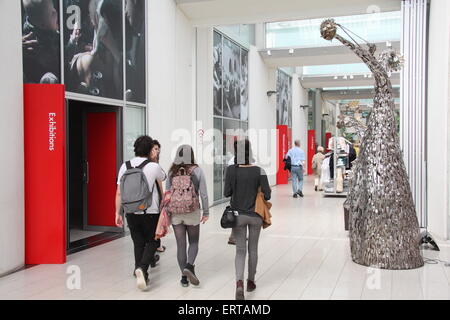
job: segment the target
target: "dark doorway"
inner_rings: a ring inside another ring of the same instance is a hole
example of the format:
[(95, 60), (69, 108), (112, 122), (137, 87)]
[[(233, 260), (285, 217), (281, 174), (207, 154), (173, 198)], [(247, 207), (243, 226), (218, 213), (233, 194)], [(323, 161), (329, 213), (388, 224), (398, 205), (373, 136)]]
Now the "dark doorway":
[(122, 162), (122, 109), (118, 107), (79, 101), (68, 100), (67, 104), (68, 112), (67, 124), (68, 132), (67, 154), (68, 188), (68, 209), (67, 242), (68, 253), (76, 252), (123, 236), (125, 229), (116, 227), (114, 219), (116, 180), (118, 170)]

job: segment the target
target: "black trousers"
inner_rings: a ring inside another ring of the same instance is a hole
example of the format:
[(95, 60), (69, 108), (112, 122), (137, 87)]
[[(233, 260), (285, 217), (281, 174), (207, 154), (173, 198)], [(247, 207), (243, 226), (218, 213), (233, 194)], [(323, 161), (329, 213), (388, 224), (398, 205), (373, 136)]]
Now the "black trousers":
[(151, 263), (154, 259), (155, 254), (158, 247), (158, 241), (154, 239), (159, 218), (159, 214), (145, 214), (141, 215), (133, 214), (127, 214), (126, 216), (134, 246), (135, 264), (135, 268), (141, 268), (147, 279), (148, 275), (148, 270)]

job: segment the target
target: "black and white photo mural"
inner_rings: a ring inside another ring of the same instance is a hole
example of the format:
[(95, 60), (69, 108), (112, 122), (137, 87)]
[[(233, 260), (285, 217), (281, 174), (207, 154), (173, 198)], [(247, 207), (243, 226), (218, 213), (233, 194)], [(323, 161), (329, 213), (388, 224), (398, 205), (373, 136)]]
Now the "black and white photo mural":
[(241, 49), (241, 79), (240, 83), (241, 87), (241, 119), (242, 121), (246, 121), (248, 120), (249, 94), (248, 87), (249, 89), (248, 76), (248, 52), (245, 50)]
[(119, 100), (126, 99), (127, 103), (143, 106), (147, 103), (146, 90), (146, 2), (142, 0), (22, 0), (22, 38), (24, 83), (62, 83), (66, 85), (66, 92)]
[(129, 102), (144, 104), (146, 103), (146, 22), (145, 18), (146, 14), (145, 1), (139, 0), (125, 0), (125, 10), (126, 54), (126, 100)]
[(277, 125), (287, 125), (292, 128), (292, 77), (287, 74), (279, 69), (277, 71)]
[(240, 119), (241, 108), (240, 79), (241, 65), (240, 56), (240, 47), (226, 38), (223, 38), (223, 54), (222, 58), (223, 62), (223, 77), (222, 81), (223, 85), (223, 116), (229, 118)]
[(224, 173), (233, 157), (233, 149), (235, 138), (247, 136), (249, 115), (249, 85), (248, 76), (249, 54), (247, 49), (229, 38), (218, 30), (214, 30), (213, 35), (213, 95), (214, 127), (215, 131), (214, 140), (214, 201), (218, 201), (223, 200)]
[(64, 32), (65, 80), (67, 90), (71, 92), (115, 99), (123, 99), (123, 34), (122, 19), (123, 15), (122, 0), (64, 0)]
[(248, 121), (249, 94), (248, 91), (248, 50), (242, 47), (228, 38), (218, 31), (214, 31), (213, 36), (213, 61), (214, 65), (213, 70), (213, 100), (214, 116), (236, 119), (243, 121)]
[(214, 100), (214, 115), (219, 116), (223, 116), (222, 105), (222, 36), (218, 32), (214, 32), (213, 46), (214, 64), (213, 76), (214, 80), (214, 86), (213, 90)]
[(56, 84), (61, 83), (60, 41), (59, 20), (59, 0), (43, 0), (39, 1), (31, 0), (22, 0), (22, 37), (23, 59), (23, 79), (24, 83)]

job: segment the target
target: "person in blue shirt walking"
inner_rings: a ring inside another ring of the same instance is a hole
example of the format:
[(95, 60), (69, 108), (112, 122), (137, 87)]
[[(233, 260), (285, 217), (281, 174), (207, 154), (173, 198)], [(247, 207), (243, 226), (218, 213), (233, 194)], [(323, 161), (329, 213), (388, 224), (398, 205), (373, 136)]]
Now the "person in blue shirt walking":
[(291, 172), (292, 176), (293, 196), (295, 198), (299, 197), (304, 197), (302, 192), (303, 186), (303, 178), (305, 162), (306, 160), (305, 153), (300, 147), (300, 140), (295, 140), (295, 146), (289, 150), (285, 157), (285, 159), (290, 156), (291, 160), (291, 168), (292, 166)]

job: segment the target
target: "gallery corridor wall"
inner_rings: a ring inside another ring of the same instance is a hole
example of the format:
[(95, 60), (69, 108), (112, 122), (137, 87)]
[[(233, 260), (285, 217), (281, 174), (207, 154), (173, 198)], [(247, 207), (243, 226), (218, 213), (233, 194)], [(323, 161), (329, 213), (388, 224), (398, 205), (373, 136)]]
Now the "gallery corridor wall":
[(20, 1), (0, 1), (0, 39), (2, 39), (2, 49), (0, 53), (0, 60), (6, 62), (2, 64), (3, 81), (0, 86), (0, 97), (2, 98), (0, 124), (0, 130), (2, 153), (0, 164), (4, 169), (0, 179), (0, 216), (2, 223), (0, 223), (0, 276), (15, 269), (22, 267), (24, 263), (24, 176), (23, 147), (23, 94), (21, 32), (20, 18), (21, 10)]
[(439, 239), (450, 239), (449, 194), (450, 171), (449, 164), (450, 143), (449, 134), (449, 118), (450, 112), (449, 89), (450, 65), (449, 61), (450, 23), (450, 1), (444, 0), (432, 0), (430, 6), (428, 53), (428, 78), (427, 95), (428, 99), (427, 110), (427, 175), (428, 197), (427, 201), (428, 207), (428, 230)]

